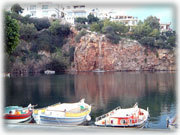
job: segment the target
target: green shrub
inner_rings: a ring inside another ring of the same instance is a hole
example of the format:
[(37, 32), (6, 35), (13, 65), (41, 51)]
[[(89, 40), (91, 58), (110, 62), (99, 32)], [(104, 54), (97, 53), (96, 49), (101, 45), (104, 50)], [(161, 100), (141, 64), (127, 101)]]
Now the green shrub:
[(87, 32), (84, 30), (81, 31), (76, 35), (75, 40), (78, 44), (79, 43), (82, 36), (86, 35)]
[(79, 30), (86, 29), (87, 29), (88, 26), (85, 24), (77, 23), (75, 26), (76, 30), (81, 31)]
[(90, 26), (90, 30), (93, 31), (98, 32), (102, 32), (102, 30), (103, 24), (100, 22), (96, 23), (92, 23)]
[(144, 37), (139, 40), (139, 42), (143, 45), (151, 47), (154, 47), (155, 41), (154, 43), (155, 39), (152, 37)]
[(78, 17), (76, 18), (75, 19), (75, 23), (83, 24), (87, 24), (85, 23), (88, 22), (87, 18), (83, 17)]
[(118, 44), (120, 40), (120, 37), (117, 35), (113, 33), (108, 33), (107, 35), (106, 33), (106, 37), (110, 40), (110, 42), (114, 44)]
[(34, 39), (37, 33), (37, 29), (35, 28), (34, 24), (30, 23), (32, 24), (27, 24), (19, 23), (20, 25), (20, 38), (26, 41), (30, 41)]
[(20, 39), (19, 41), (20, 34), (19, 36), (19, 25), (17, 21), (17, 20), (11, 18), (11, 17), (6, 11), (5, 16), (5, 49), (8, 54), (11, 54), (16, 47), (19, 43)]
[(39, 31), (43, 29), (46, 29), (50, 27), (50, 23), (48, 19), (49, 18), (30, 18), (29, 21), (29, 23), (33, 23), (37, 29)]

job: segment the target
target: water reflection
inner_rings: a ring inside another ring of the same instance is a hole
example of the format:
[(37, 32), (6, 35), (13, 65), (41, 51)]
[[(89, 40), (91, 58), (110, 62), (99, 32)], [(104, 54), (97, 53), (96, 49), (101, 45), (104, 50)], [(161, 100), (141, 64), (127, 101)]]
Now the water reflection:
[(165, 128), (165, 120), (167, 115), (171, 115), (175, 114), (176, 110), (176, 100), (175, 83), (176, 79), (175, 77), (175, 73), (163, 72), (141, 72), (143, 73), (135, 72), (112, 72), (98, 73), (86, 72), (84, 73), (79, 73), (75, 75), (63, 74), (65, 75), (41, 76), (6, 78), (5, 83), (5, 105), (19, 105), (26, 106), (30, 103), (34, 104), (38, 104), (39, 107), (42, 107), (53, 104), (57, 102), (74, 102), (78, 101), (82, 98), (85, 98), (87, 103), (92, 104), (92, 121), (96, 117), (111, 110), (112, 109), (120, 105), (122, 107), (128, 107), (133, 106), (137, 101), (140, 107), (145, 108), (148, 106), (150, 110), (151, 120), (150, 127), (155, 128)]

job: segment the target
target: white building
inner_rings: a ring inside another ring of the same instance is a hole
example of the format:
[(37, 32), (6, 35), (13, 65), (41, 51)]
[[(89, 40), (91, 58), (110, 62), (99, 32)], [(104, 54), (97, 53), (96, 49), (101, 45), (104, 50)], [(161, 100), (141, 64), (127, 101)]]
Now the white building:
[(65, 15), (64, 17), (66, 21), (72, 24), (74, 24), (75, 20), (75, 18), (80, 17), (87, 17), (89, 15), (89, 11), (85, 5), (83, 4), (77, 4), (79, 5), (75, 4), (77, 5), (65, 5), (63, 11)]
[(34, 17), (41, 18), (46, 17), (51, 18), (49, 17), (54, 17), (58, 18), (56, 17), (60, 16), (59, 8), (60, 9), (62, 8), (61, 5), (49, 2), (45, 2), (41, 3), (42, 2), (36, 2), (38, 3), (25, 4), (21, 4), (21, 7), (24, 9), (22, 14), (23, 16), (30, 15), (32, 16), (30, 17)]
[(170, 27), (171, 23), (163, 24), (161, 22), (160, 27), (160, 31), (163, 32), (170, 31), (172, 29)]
[(114, 11), (112, 10), (110, 10), (99, 8), (88, 7), (88, 6), (82, 3), (74, 3), (64, 4), (49, 2), (36, 2), (34, 3), (30, 3), (20, 4), (20, 6), (24, 9), (22, 15), (24, 16), (29, 15), (32, 17), (42, 18), (44, 17), (51, 18), (55, 18), (64, 20), (64, 21), (69, 23), (74, 24), (75, 20), (75, 18), (80, 17), (87, 17), (90, 13), (102, 20), (105, 19), (109, 19), (112, 21), (118, 21), (123, 23), (129, 26), (132, 26), (137, 25), (138, 19), (132, 16), (126, 16), (120, 15)]
[(111, 21), (116, 21), (121, 22), (126, 25), (129, 26), (136, 26), (138, 22), (138, 18), (136, 17), (124, 15), (125, 16), (119, 15), (115, 15), (117, 16), (113, 16), (111, 19)]
[(44, 18), (42, 17), (52, 18), (63, 19), (67, 22), (73, 24), (74, 24), (75, 18), (80, 17), (87, 17), (89, 15), (89, 11), (85, 5), (83, 4), (61, 4), (49, 2), (36, 2), (38, 3), (26, 4), (21, 4), (20, 6), (24, 9), (22, 14), (23, 16), (30, 15), (31, 17)]

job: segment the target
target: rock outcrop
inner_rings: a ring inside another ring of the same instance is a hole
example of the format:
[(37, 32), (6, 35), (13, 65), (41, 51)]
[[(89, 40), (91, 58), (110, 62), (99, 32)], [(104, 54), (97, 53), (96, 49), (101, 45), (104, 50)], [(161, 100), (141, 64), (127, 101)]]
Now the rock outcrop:
[(80, 41), (76, 46), (74, 57), (74, 62), (76, 71), (92, 71), (98, 69), (104, 70), (107, 71), (128, 71), (155, 70), (176, 70), (175, 58), (175, 54), (172, 50), (160, 49), (154, 49), (148, 48), (142, 45), (136, 41), (128, 39), (123, 39), (118, 43), (120, 44), (111, 44), (106, 37), (102, 35), (98, 35), (94, 33), (90, 33), (82, 37)]

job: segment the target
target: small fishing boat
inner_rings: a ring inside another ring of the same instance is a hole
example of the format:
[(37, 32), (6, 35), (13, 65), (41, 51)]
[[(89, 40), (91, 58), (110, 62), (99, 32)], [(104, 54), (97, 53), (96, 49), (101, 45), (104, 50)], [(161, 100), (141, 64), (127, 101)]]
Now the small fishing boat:
[(97, 69), (96, 69), (91, 72), (94, 72), (100, 73), (103, 72), (101, 73), (105, 72), (105, 70)]
[(171, 118), (168, 117), (167, 120), (167, 128), (172, 129), (176, 129), (177, 127), (177, 116), (175, 116)]
[(78, 125), (83, 123), (83, 122), (91, 120), (91, 118), (89, 115), (91, 111), (91, 106), (85, 103), (84, 100), (85, 99), (83, 99), (76, 103), (59, 103), (46, 107), (47, 108), (37, 109), (33, 110), (33, 114), (34, 120), (35, 120), (37, 124), (51, 124), (68, 125)]
[(29, 105), (28, 106), (28, 107), (15, 106), (11, 106), (5, 107), (5, 111), (4, 118), (6, 123), (19, 123), (30, 122), (32, 118), (32, 111), (31, 106), (32, 108), (31, 104)]
[(146, 122), (147, 122), (149, 115), (149, 109), (146, 110), (139, 108), (137, 103), (131, 108), (122, 109), (121, 107), (118, 107), (111, 111), (106, 114), (103, 115), (96, 118), (95, 125), (99, 126), (103, 126), (120, 127), (138, 127), (136, 128), (144, 127)]
[(46, 70), (45, 72), (44, 70), (44, 74), (48, 74), (47, 75), (51, 74), (55, 74), (55, 71), (51, 70)]

